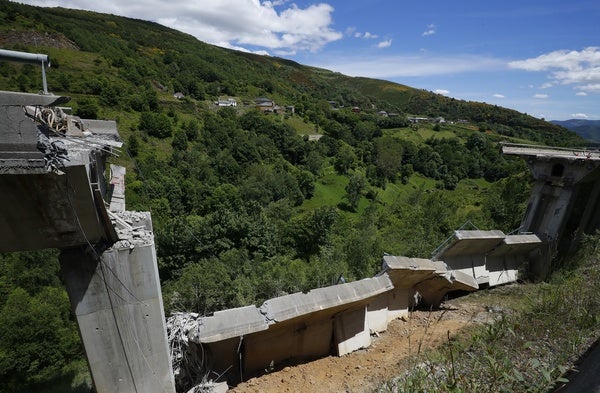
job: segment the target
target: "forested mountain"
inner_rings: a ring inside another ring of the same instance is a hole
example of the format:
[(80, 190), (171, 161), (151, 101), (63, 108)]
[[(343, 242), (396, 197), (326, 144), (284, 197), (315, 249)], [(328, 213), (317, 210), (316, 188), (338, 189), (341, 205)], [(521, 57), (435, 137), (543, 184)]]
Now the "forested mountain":
[(581, 137), (586, 140), (591, 142), (600, 143), (600, 120), (573, 119), (565, 120), (564, 121), (552, 120), (551, 123), (561, 126), (570, 130), (576, 133)]
[[(350, 77), (286, 60), (227, 50), (202, 43), (192, 37), (154, 23), (101, 14), (57, 8), (38, 8), (5, 1), (0, 2), (0, 48), (50, 54), (53, 66), (47, 71), (50, 91), (71, 96), (74, 113), (85, 118), (116, 119), (128, 152), (115, 161), (127, 167), (127, 208), (152, 212), (166, 312), (184, 309), (206, 314), (219, 309), (258, 303), (270, 297), (336, 283), (341, 276), (350, 281), (376, 273), (383, 253), (427, 257), (452, 231), (467, 222), (480, 228), (510, 230), (518, 227), (528, 195), (529, 176), (521, 160), (501, 156), (497, 144), (501, 141), (571, 145), (582, 144), (581, 138), (563, 128), (508, 109), (457, 100), (385, 81)], [(58, 264), (55, 251), (0, 255), (0, 391), (63, 391), (86, 390), (80, 371), (83, 357), (65, 294), (58, 277)], [(36, 92), (42, 87), (39, 67), (2, 62), (0, 66), (0, 89)], [(219, 107), (219, 98), (233, 98), (238, 106)], [(408, 116), (437, 119), (411, 123)], [(256, 98), (270, 106), (257, 109)]]

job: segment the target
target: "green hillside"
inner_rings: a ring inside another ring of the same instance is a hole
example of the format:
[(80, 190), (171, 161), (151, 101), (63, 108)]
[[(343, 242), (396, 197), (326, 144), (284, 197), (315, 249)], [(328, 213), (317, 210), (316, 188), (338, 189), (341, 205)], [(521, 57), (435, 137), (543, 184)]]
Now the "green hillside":
[[(347, 76), (285, 60), (222, 49), (154, 23), (101, 14), (57, 8), (38, 8), (5, 1), (0, 2), (0, 48), (49, 54), (53, 63), (47, 74), (49, 89), (57, 95), (71, 95), (74, 114), (87, 118), (115, 119), (128, 152), (115, 161), (127, 167), (127, 208), (152, 212), (166, 311), (187, 310), (207, 314), (220, 309), (260, 303), (267, 298), (335, 283), (341, 275), (349, 281), (376, 274), (383, 253), (427, 257), (452, 231), (468, 221), (482, 229), (501, 229), (507, 232), (519, 226), (529, 191), (529, 175), (522, 160), (500, 156), (498, 141), (514, 141), (575, 146), (583, 141), (566, 129), (511, 110), (485, 104), (460, 101), (394, 83)], [(80, 373), (82, 355), (64, 291), (57, 277), (58, 265), (55, 251), (0, 255), (0, 391), (48, 391), (48, 385), (59, 391), (85, 391), (85, 373)], [(42, 88), (39, 67), (0, 62), (0, 89), (36, 92)], [(260, 97), (274, 101), (278, 107), (266, 114), (256, 109), (255, 99)], [(410, 124), (407, 115), (446, 119)], [(217, 107), (219, 97), (236, 99), (237, 107)], [(24, 324), (29, 333), (19, 331)]]

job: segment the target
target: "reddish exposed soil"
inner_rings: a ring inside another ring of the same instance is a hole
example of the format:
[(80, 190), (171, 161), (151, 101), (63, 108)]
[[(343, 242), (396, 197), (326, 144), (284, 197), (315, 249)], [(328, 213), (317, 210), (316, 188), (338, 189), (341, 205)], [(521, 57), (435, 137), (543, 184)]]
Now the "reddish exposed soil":
[(436, 347), (448, 340), (448, 335), (454, 336), (464, 327), (489, 321), (496, 316), (481, 298), (473, 299), (466, 297), (448, 301), (443, 309), (435, 311), (413, 311), (408, 320), (397, 320), (390, 323), (387, 331), (374, 338), (371, 347), (340, 357), (331, 356), (293, 367), (287, 367), (282, 370), (251, 379), (230, 390), (237, 393), (323, 392), (371, 392), (385, 381), (402, 373), (405, 361), (408, 357), (428, 348)]

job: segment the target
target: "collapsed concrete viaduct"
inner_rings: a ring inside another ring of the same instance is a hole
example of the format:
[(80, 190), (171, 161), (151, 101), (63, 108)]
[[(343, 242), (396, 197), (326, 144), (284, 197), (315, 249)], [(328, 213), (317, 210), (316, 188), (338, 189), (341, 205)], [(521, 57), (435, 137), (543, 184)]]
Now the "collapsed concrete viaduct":
[[(177, 313), (170, 317), (167, 324), (170, 330), (178, 330), (178, 334), (171, 334), (172, 346), (188, 353), (176, 355), (175, 375), (179, 384), (190, 386), (193, 382), (183, 359), (195, 358), (194, 371), (201, 370), (197, 379), (209, 377), (221, 378), (231, 385), (275, 369), (332, 354), (341, 356), (371, 345), (371, 335), (385, 331), (392, 320), (408, 316), (410, 308), (419, 301), (429, 307), (438, 307), (448, 293), (454, 291), (475, 291), (482, 285), (491, 286), (516, 281), (517, 270), (541, 242), (535, 235), (505, 235), (500, 231), (457, 231), (454, 238), (438, 255), (437, 260), (387, 255), (383, 256), (381, 272), (373, 278), (312, 290), (306, 293), (296, 293), (267, 300), (259, 307), (251, 306), (215, 312), (211, 317), (188, 313)], [(203, 353), (201, 358), (192, 354)]]
[(61, 271), (84, 346), (96, 392), (101, 393), (127, 392), (174, 393), (175, 389), (168, 348), (165, 320), (150, 217), (149, 213), (126, 212), (124, 201), (124, 168), (113, 167), (111, 183), (107, 182), (104, 175), (106, 157), (116, 153), (121, 145), (115, 123), (111, 121), (83, 120), (67, 114), (59, 106), (69, 101), (66, 97), (0, 91), (0, 205), (2, 209), (0, 252), (22, 251), (49, 248), (60, 249)]

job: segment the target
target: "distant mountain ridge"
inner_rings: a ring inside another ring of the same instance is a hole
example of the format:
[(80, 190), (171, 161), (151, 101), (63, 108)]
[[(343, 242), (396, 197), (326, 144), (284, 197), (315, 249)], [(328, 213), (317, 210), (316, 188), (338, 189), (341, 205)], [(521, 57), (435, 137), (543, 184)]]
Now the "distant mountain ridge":
[(562, 121), (558, 120), (553, 120), (549, 122), (563, 127), (575, 132), (580, 136), (586, 140), (592, 142), (600, 143), (600, 120), (572, 119)]

